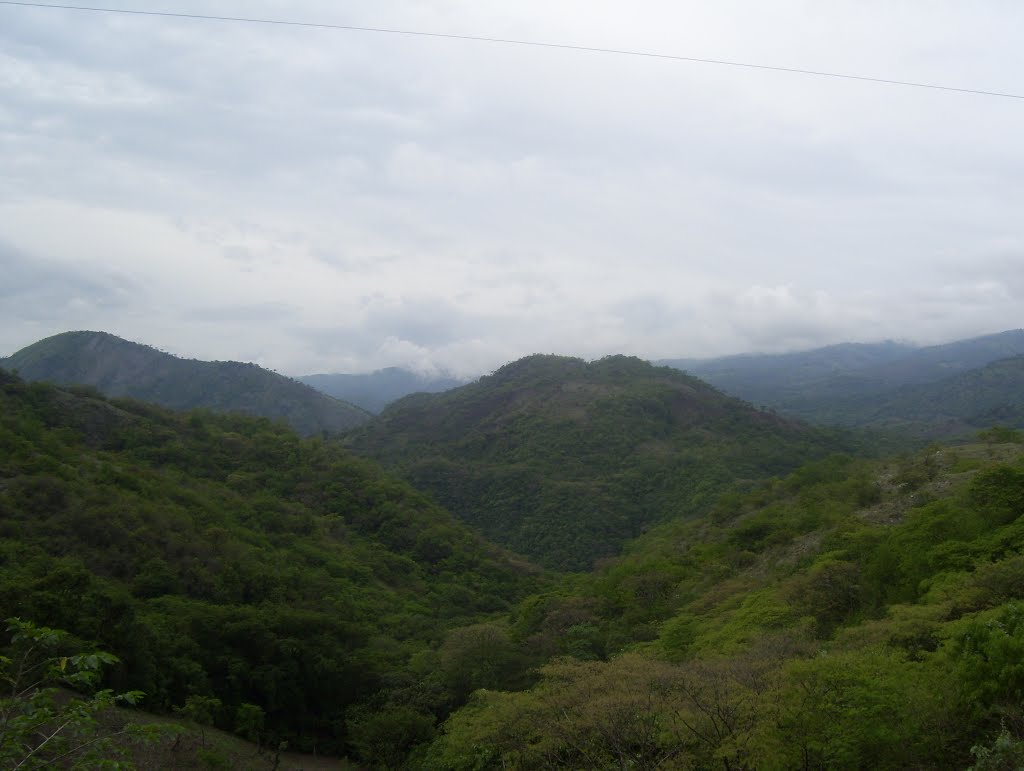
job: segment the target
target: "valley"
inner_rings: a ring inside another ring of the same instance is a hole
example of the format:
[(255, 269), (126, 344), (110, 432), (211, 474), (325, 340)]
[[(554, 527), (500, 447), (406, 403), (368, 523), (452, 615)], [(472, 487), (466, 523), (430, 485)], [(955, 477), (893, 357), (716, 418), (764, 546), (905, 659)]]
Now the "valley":
[[(947, 353), (853, 347), (809, 356), (803, 381), (792, 361), (763, 357), (741, 376), (791, 394), (818, 387), (816, 410), (832, 409), (818, 426), (780, 408), (766, 411), (680, 370), (618, 355), (594, 361), (542, 354), (521, 359), (471, 383), (401, 397), (348, 425), (291, 427), (283, 414), (247, 415), (249, 407), (301, 396), (251, 366), (209, 368), (97, 333), (68, 333), (0, 360), (0, 603), (4, 616), (68, 631), (59, 651), (97, 648), (115, 655), (101, 682), (116, 692), (142, 691), (143, 722), (180, 714), (213, 728), (254, 736), (257, 715), (260, 745), (346, 759), (357, 767), (425, 769), (550, 768), (1000, 768), (1024, 756), (1017, 659), (1024, 648), (1024, 441), (1019, 398), (1020, 358), (1005, 356), (1014, 334), (959, 348), (962, 364), (950, 375)], [(833, 357), (861, 371), (904, 373), (828, 401), (820, 394), (854, 378)], [(939, 362), (930, 370), (900, 364), (909, 356)], [(191, 366), (192, 392), (177, 379), (180, 366)], [(855, 428), (885, 429), (885, 443)]]

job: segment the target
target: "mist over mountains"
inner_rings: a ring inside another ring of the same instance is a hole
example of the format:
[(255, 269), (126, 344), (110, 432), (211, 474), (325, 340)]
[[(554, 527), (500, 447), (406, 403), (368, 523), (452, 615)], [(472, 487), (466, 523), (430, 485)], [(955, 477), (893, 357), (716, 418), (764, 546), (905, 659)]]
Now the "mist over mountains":
[(424, 375), (397, 367), (390, 367), (366, 374), (316, 374), (300, 376), (296, 379), (326, 394), (358, 406), (372, 413), (378, 413), (390, 403), (409, 394), (418, 392), (435, 393), (451, 389), (467, 382), (453, 377)]

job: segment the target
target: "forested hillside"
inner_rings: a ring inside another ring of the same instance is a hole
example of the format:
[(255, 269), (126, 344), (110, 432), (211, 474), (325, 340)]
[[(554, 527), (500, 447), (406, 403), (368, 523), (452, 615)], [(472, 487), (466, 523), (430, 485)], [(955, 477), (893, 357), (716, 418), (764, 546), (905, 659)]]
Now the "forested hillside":
[[(985, 417), (988, 410), (1019, 401), (1019, 385), (1001, 376), (1009, 365), (995, 365), (998, 361), (1024, 355), (1024, 330), (1012, 330), (967, 340), (920, 348), (892, 343), (870, 344), (843, 344), (810, 351), (778, 355), (758, 354), (703, 360), (688, 359), (666, 360), (665, 364), (685, 370), (738, 397), (817, 424), (895, 429), (917, 436), (953, 437), (995, 422), (1007, 422), (1008, 417)], [(970, 393), (965, 384), (978, 384), (982, 388), (977, 394)]]
[[(391, 465), (423, 492), (321, 436), (306, 439), (267, 419), (201, 410), (181, 414), (130, 399), (108, 399), (90, 387), (29, 383), (0, 369), (0, 612), (73, 633), (121, 658), (106, 683), (117, 690), (145, 690), (149, 710), (193, 714), (229, 731), (261, 720), (264, 744), (352, 757), (374, 769), (699, 769), (1019, 768), (1024, 762), (1024, 556), (1024, 439), (1012, 428), (987, 428), (973, 443), (884, 459), (840, 453), (854, 440), (762, 412), (680, 372), (621, 356), (594, 361), (534, 355), (451, 392), (408, 396), (347, 438), (352, 446)], [(1017, 402), (1000, 401), (1004, 379), (1018, 377), (1021, 359), (950, 378), (977, 421), (1007, 416)], [(484, 532), (555, 565), (593, 571), (553, 575), (490, 543), (428, 498), (428, 493)], [(907, 387), (907, 408), (923, 409), (921, 394)]]
[(251, 364), (236, 362), (209, 362), (178, 358), (141, 344), (130, 342), (103, 332), (68, 332), (42, 340), (17, 352), (4, 361), (4, 368), (16, 370), (24, 379), (62, 384), (81, 384), (94, 386), (107, 396), (128, 396), (174, 409), (206, 408), (285, 420), (296, 430), (305, 435), (342, 432), (370, 418), (364, 410), (321, 393), (308, 386)]
[(988, 431), (984, 445), (930, 449), (916, 456), (877, 463), (840, 456), (808, 465), (787, 478), (767, 480), (748, 494), (725, 496), (700, 519), (674, 521), (636, 541), (626, 555), (570, 586), (532, 598), (518, 606), (509, 622), (510, 634), (520, 647), (543, 661), (539, 682), (524, 692), (482, 690), (448, 720), (421, 767), (434, 769), (801, 768), (810, 769), (1019, 768), (1024, 760), (1024, 676), (1020, 664), (1024, 651), (1024, 451), (1019, 433)]
[[(29, 384), (0, 370), (0, 619), (16, 616), (66, 630), (121, 657), (110, 685), (146, 691), (146, 708), (164, 712), (198, 698), (220, 700), (210, 718), (220, 727), (234, 729), (236, 710), (249, 703), (265, 712), (267, 739), (290, 741), (292, 747), (338, 753), (376, 740), (374, 717), (387, 694), (421, 684), (420, 700), (389, 718), (422, 739), (463, 696), (443, 666), (424, 673), (422, 656), (443, 647), (452, 629), (490, 617), (538, 586), (539, 571), (483, 541), (407, 485), (320, 438), (305, 440), (268, 420), (200, 411), (182, 415), (131, 400), (108, 401), (81, 387), (65, 390), (42, 383)], [(451, 670), (461, 665), (453, 652)]]
[(966, 371), (932, 383), (903, 386), (877, 395), (839, 399), (821, 407), (816, 415), (820, 419), (850, 427), (877, 429), (913, 437), (936, 438), (969, 436), (981, 429), (997, 424), (1024, 429), (1024, 356), (998, 360), (980, 368)]
[(397, 402), (347, 439), (354, 450), (380, 461), (491, 539), (558, 569), (588, 569), (595, 559), (615, 555), (626, 540), (667, 519), (699, 513), (725, 489), (793, 469), (806, 460), (848, 446), (848, 438), (783, 419), (726, 396), (701, 381), (670, 369), (619, 355), (590, 363), (579, 359), (537, 355), (509, 364), (479, 381), (441, 394), (411, 396)]
[(751, 353), (705, 359), (691, 358), (664, 359), (655, 363), (689, 372), (715, 385), (725, 391), (757, 403), (773, 403), (827, 383), (838, 377), (871, 369), (901, 360), (915, 352), (915, 346), (888, 341), (880, 343), (844, 343), (811, 350), (777, 354)]

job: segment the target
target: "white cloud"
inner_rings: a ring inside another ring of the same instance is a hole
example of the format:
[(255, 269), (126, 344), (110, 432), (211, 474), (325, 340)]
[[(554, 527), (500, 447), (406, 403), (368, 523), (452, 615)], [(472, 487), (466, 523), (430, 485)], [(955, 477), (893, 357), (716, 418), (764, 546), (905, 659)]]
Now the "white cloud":
[[(367, 369), (396, 363), (471, 374), (535, 350), (595, 357), (619, 351), (657, 357), (788, 349), (853, 339), (910, 338), (928, 342), (1018, 326), (1024, 279), (1020, 217), (1024, 116), (1018, 101), (664, 60), (387, 35), (5, 7), (0, 8), (0, 236), (19, 255), (19, 300), (0, 307), (2, 354), (67, 327), (101, 328), (190, 356), (253, 359), (288, 372)], [(441, 0), (362, 5), (264, 0), (185, 0), (175, 10), (531, 39), (755, 62), (1007, 91), (1024, 63), (1016, 38), (1024, 9), (1005, 0), (888, 3), (787, 1), (774, 4), (639, 1), (628, 8), (608, 0), (504, 5)]]

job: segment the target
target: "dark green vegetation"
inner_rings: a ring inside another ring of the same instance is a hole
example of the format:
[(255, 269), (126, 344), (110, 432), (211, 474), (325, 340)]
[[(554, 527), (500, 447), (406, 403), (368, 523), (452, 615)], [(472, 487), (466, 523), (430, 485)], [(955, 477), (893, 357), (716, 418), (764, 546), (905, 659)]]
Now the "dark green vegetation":
[(6, 655), (0, 658), (0, 767), (33, 771), (49, 767), (87, 771), (137, 768), (141, 771), (192, 771), (203, 768), (224, 768), (275, 771), (341, 771), (354, 768), (343, 761), (291, 754), (265, 745), (262, 739), (265, 714), (257, 705), (242, 704), (235, 729), (245, 737), (225, 733), (194, 720), (198, 717), (206, 719), (212, 699), (194, 698), (176, 715), (152, 716), (133, 708), (143, 694), (117, 693), (100, 687), (102, 669), (117, 663), (117, 659), (104, 651), (77, 648), (66, 631), (42, 627), (16, 618), (7, 620), (3, 644)]
[(316, 374), (299, 377), (298, 380), (328, 395), (356, 405), (374, 414), (379, 413), (389, 403), (413, 393), (437, 393), (462, 385), (466, 382), (443, 376), (423, 376), (411, 371), (395, 367), (390, 367), (367, 374)]
[(257, 705), (265, 715), (267, 742), (289, 741), (292, 747), (332, 752), (374, 741), (376, 707), (395, 694), (419, 689), (416, 705), (397, 715), (417, 740), (429, 735), (436, 719), (458, 704), (459, 691), (445, 685), (443, 671), (423, 669), (424, 657), (442, 645), (450, 630), (504, 610), (538, 582), (537, 571), (484, 542), (408, 486), (320, 438), (307, 440), (268, 420), (200, 411), (184, 415), (131, 400), (105, 401), (83, 386), (66, 390), (40, 383), (28, 384), (0, 370), (0, 618), (16, 616), (67, 631), (118, 656), (123, 663), (111, 670), (109, 683), (115, 690), (144, 690), (149, 710), (200, 710), (203, 719), (231, 730), (241, 723), (245, 704)]
[(0, 702), (0, 762), (3, 768), (32, 770), (55, 766), (70, 769), (93, 769), (114, 757), (127, 757), (126, 745), (129, 738), (145, 739), (146, 733), (141, 727), (130, 725), (111, 730), (100, 725), (100, 717), (115, 710), (117, 703), (134, 704), (142, 695), (137, 693), (114, 694), (111, 690), (98, 690), (102, 667), (116, 663), (116, 658), (104, 652), (92, 650), (76, 652), (65, 649), (68, 633), (36, 625), (14, 618), (6, 621), (7, 655), (0, 657), (0, 682), (3, 686)]
[[(0, 373), (0, 613), (70, 630), (73, 650), (105, 649), (120, 657), (104, 684), (115, 692), (145, 690), (147, 709), (195, 725), (186, 756), (177, 740), (161, 745), (162, 768), (193, 759), (211, 768), (237, 765), (245, 751), (213, 740), (217, 726), (272, 752), (281, 746), (349, 756), (370, 769), (789, 769), (1021, 768), (1024, 761), (1024, 438), (1012, 427), (986, 429), (973, 443), (880, 460), (840, 453), (852, 440), (757, 410), (685, 374), (620, 356), (594, 362), (535, 355), (446, 394), (408, 396), (353, 433), (350, 444), (400, 470), (422, 493), (321, 436), (305, 440), (271, 420), (198, 411), (183, 415), (132, 400), (108, 400), (87, 386), (60, 388)], [(1016, 423), (1020, 402), (1003, 395), (1022, 369), (1019, 357), (875, 396), (873, 409), (902, 410), (901, 431), (930, 420), (934, 402), (962, 402), (958, 421)], [(489, 534), (559, 565), (581, 567), (602, 556), (591, 573), (544, 574), (484, 540), (426, 497), (428, 493)], [(265, 752), (252, 767), (277, 767)], [(88, 735), (89, 722), (68, 735)]]
[(811, 464), (786, 478), (769, 480), (747, 494), (723, 496), (702, 519), (672, 522), (638, 539), (623, 557), (569, 586), (527, 600), (509, 617), (509, 635), (521, 650), (547, 654), (538, 682), (526, 691), (481, 690), (449, 719), (425, 756), (424, 768), (721, 769), (784, 768), (822, 769), (1019, 768), (1024, 756), (1024, 453), (1019, 433), (989, 431), (990, 444), (929, 450), (900, 460), (875, 463), (841, 456)]
[(338, 433), (366, 421), (370, 416), (361, 409), (323, 394), (308, 386), (254, 365), (237, 362), (207, 362), (180, 358), (101, 332), (69, 332), (42, 340), (17, 352), (2, 362), (4, 368), (16, 370), (26, 380), (89, 385), (110, 397), (128, 396), (174, 409), (208, 408), (284, 420), (301, 434)]
[[(816, 423), (906, 431), (916, 436), (947, 437), (968, 434), (993, 422), (1021, 424), (1020, 376), (1011, 374), (1015, 364), (997, 361), (1024, 355), (1024, 330), (1015, 330), (942, 345), (919, 348), (895, 344), (845, 344), (799, 353), (772, 355), (746, 355), (707, 360), (669, 360), (662, 363), (688, 371), (731, 394)], [(1010, 412), (1000, 415), (999, 410), (1009, 404)]]
[(864, 427), (918, 437), (933, 438), (969, 435), (994, 424), (1024, 428), (1024, 356), (998, 360), (981, 368), (969, 370), (933, 383), (903, 386), (877, 395), (838, 400), (819, 412), (819, 418), (852, 427)]
[(477, 382), (441, 394), (410, 396), (396, 403), (349, 437), (350, 446), (398, 473), (489, 538), (552, 567), (576, 570), (589, 568), (595, 559), (615, 555), (626, 540), (669, 518), (697, 514), (725, 489), (793, 469), (804, 461), (847, 446), (845, 438), (761, 412), (673, 369), (653, 366), (638, 359), (617, 356), (590, 363), (567, 357), (532, 356), (508, 365)]
[(744, 354), (707, 359), (686, 358), (661, 360), (655, 363), (690, 372), (729, 392), (753, 401), (768, 402), (800, 395), (807, 388), (829, 384), (838, 389), (840, 383), (832, 381), (853, 372), (868, 371), (900, 360), (916, 351), (913, 346), (891, 342), (877, 343), (844, 343), (806, 351), (780, 354)]

